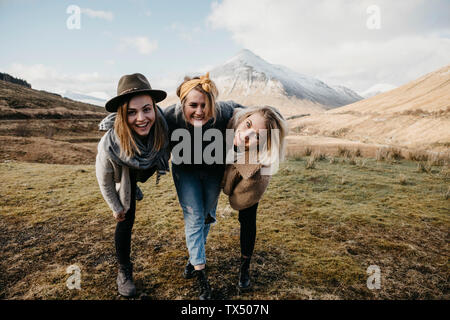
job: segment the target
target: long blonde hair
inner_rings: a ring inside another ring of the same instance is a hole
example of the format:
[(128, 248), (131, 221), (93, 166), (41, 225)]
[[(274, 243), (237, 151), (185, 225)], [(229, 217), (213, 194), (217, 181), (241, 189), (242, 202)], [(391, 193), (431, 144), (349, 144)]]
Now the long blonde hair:
[[(132, 134), (132, 130), (127, 120), (128, 118), (128, 109), (131, 98), (130, 96), (124, 103), (120, 105), (117, 111), (117, 115), (114, 124), (114, 129), (119, 139), (120, 143), (120, 149), (121, 155), (124, 155), (130, 158), (134, 156), (136, 152), (140, 155), (140, 151), (136, 144), (135, 140)], [(161, 122), (160, 116), (156, 105), (153, 98), (149, 95), (152, 100), (152, 102), (155, 114), (155, 120), (153, 124), (154, 128), (154, 133), (153, 150), (159, 151), (164, 145), (167, 138), (167, 135)]]
[[(288, 133), (288, 126), (286, 121), (279, 111), (275, 108), (270, 106), (265, 106), (261, 107), (250, 107), (237, 111), (232, 120), (232, 127), (235, 129), (246, 119), (252, 115), (258, 113), (263, 117), (267, 131), (267, 139), (262, 149), (257, 152), (261, 153), (258, 155), (260, 163), (264, 165), (269, 165), (277, 161), (281, 161), (284, 159), (285, 151), (285, 138)], [(276, 141), (272, 141), (272, 134), (274, 129), (278, 130), (278, 136), (274, 134)]]
[[(210, 117), (214, 119), (213, 122), (217, 121), (216, 120), (217, 114), (216, 100), (218, 96), (218, 90), (215, 84), (212, 80), (209, 80), (209, 74), (207, 74), (208, 77), (209, 91), (204, 90), (203, 86), (200, 82), (194, 87), (190, 90), (196, 90), (200, 92), (206, 96), (205, 116), (209, 118)], [(192, 77), (185, 76), (184, 81), (177, 87), (176, 93), (180, 100), (182, 108), (182, 113), (185, 121), (187, 121), (184, 115), (184, 111), (187, 93), (182, 92), (184, 85), (188, 82), (192, 80), (201, 80), (203, 77), (196, 77), (190, 78)], [(185, 94), (182, 99), (182, 93)]]

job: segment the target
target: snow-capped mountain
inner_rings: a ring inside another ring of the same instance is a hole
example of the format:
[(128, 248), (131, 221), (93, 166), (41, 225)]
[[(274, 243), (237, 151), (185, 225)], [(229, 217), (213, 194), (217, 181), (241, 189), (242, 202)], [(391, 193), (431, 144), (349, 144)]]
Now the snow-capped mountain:
[(108, 100), (108, 96), (105, 93), (101, 92), (94, 92), (89, 94), (85, 94), (77, 92), (66, 90), (62, 95), (62, 96), (73, 100), (91, 104), (99, 106), (104, 106), (107, 100)]
[(286, 114), (296, 114), (304, 112), (311, 112), (334, 108), (359, 101), (363, 98), (350, 89), (342, 86), (331, 87), (322, 81), (312, 77), (295, 72), (284, 66), (271, 64), (245, 48), (228, 61), (210, 71), (210, 76), (215, 82), (219, 88), (219, 100), (231, 99), (249, 105), (272, 104)]
[(395, 86), (390, 84), (386, 84), (382, 83), (381, 84), (377, 84), (371, 87), (365, 91), (360, 94), (365, 98), (369, 98), (385, 92), (390, 91), (398, 87)]
[(346, 87), (341, 85), (336, 85), (338, 86), (332, 86), (332, 88), (338, 92), (340, 92), (343, 96), (347, 96), (348, 97), (350, 102), (344, 104), (349, 104), (355, 102), (353, 101), (358, 101), (363, 99), (363, 96), (360, 95), (354, 91)]

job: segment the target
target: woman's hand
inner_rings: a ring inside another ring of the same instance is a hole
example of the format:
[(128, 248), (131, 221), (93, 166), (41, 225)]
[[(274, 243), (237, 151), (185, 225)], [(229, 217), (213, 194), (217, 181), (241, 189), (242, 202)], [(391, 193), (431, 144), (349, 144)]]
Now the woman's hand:
[(117, 222), (121, 222), (125, 220), (125, 212), (124, 210), (118, 213), (113, 212), (113, 215), (115, 219)]

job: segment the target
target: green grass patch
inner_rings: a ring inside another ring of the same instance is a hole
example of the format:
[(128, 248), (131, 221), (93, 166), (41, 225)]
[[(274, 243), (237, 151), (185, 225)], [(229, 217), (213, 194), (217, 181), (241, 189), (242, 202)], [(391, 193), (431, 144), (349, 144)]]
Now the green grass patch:
[[(218, 222), (212, 226), (207, 245), (208, 270), (214, 298), (222, 299), (449, 299), (449, 265), (448, 234), (450, 223), (449, 177), (441, 168), (419, 173), (416, 162), (405, 160), (388, 163), (365, 158), (364, 166), (351, 164), (338, 157), (334, 162), (316, 160), (314, 169), (306, 169), (307, 157), (298, 157), (282, 164), (278, 173), (274, 176), (258, 208), (256, 245), (251, 267), (253, 290), (241, 295), (236, 288), (239, 264), (239, 224), (236, 211), (231, 210), (224, 194), (220, 197), (217, 212)], [(93, 165), (58, 165), (10, 162), (0, 164), (0, 173), (3, 179), (0, 189), (0, 244), (3, 250), (0, 265), (0, 299), (118, 299), (115, 282), (116, 270), (113, 236), (116, 224), (98, 188)], [(193, 281), (180, 277), (188, 255), (185, 245), (183, 217), (170, 173), (163, 177), (156, 187), (154, 177), (141, 186), (145, 198), (138, 203), (132, 241), (132, 258), (135, 264), (135, 277), (139, 294), (149, 296), (153, 299), (197, 299)], [(82, 269), (81, 290), (69, 290), (64, 283), (67, 279), (66, 268), (75, 263)], [(371, 265), (377, 265), (381, 268), (382, 285), (380, 290), (368, 290), (366, 269)]]

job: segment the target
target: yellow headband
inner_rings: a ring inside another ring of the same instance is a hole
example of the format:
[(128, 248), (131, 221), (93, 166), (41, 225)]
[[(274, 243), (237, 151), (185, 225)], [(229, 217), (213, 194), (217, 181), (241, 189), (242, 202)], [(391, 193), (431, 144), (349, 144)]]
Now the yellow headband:
[(180, 91), (180, 100), (183, 101), (183, 100), (191, 90), (200, 84), (205, 92), (211, 93), (214, 97), (214, 98), (217, 96), (218, 92), (214, 82), (211, 81), (209, 77), (209, 72), (207, 72), (206, 75), (200, 77), (200, 79), (192, 79), (186, 82), (181, 86)]

